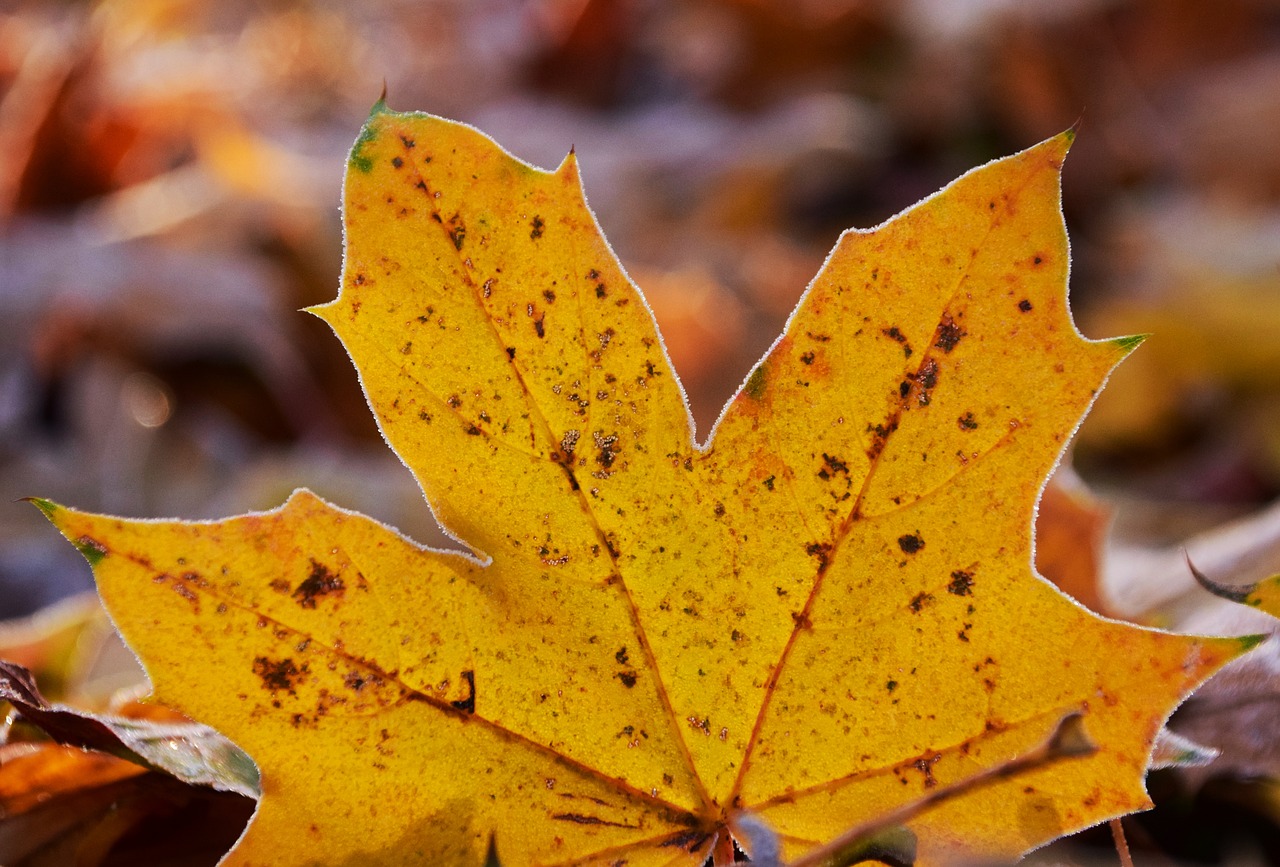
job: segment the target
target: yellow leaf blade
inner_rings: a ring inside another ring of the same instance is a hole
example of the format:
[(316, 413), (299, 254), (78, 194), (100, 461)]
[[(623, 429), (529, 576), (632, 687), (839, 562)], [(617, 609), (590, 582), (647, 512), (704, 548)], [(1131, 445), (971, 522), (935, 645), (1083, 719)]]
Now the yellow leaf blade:
[[(49, 504), (49, 517), (67, 537), (95, 554), (95, 572), (105, 603), (125, 638), (145, 662), (157, 700), (216, 727), (261, 762), (263, 799), (250, 830), (228, 864), (276, 863), (282, 849), (326, 853), (327, 863), (480, 863), (491, 829), (501, 829), (504, 852), (516, 863), (553, 863), (652, 839), (664, 856), (698, 844), (684, 813), (660, 797), (565, 755), (574, 750), (620, 755), (640, 769), (652, 762), (679, 772), (680, 758), (654, 753), (639, 731), (653, 712), (654, 690), (617, 681), (612, 646), (597, 639), (607, 636), (608, 610), (579, 598), (583, 618), (563, 617), (552, 630), (539, 629), (535, 612), (519, 630), (518, 599), (493, 600), (480, 567), (463, 557), (421, 549), (371, 520), (336, 509), (304, 491), (274, 512), (209, 523), (131, 521), (82, 513)], [(556, 719), (595, 721), (592, 732), (555, 731)], [(558, 738), (534, 741), (512, 730), (540, 724)], [(510, 631), (473, 636), (473, 626), (504, 618)], [(585, 661), (577, 673), (564, 667), (562, 653), (574, 652)], [(508, 705), (527, 706), (526, 716), (513, 716)], [(479, 786), (493, 797), (475, 798)], [(597, 646), (599, 660), (584, 659)]]
[(1092, 757), (991, 786), (910, 821), (925, 862), (1015, 855), (1062, 833), (1145, 805), (1142, 780), (1155, 734), (1178, 700), (1248, 643), (1173, 636), (1096, 618), (1040, 580), (1032, 568), (1031, 526), (1041, 485), (1106, 376), (1134, 341), (1086, 342), (1071, 324), (1065, 291), (1068, 257), (1057, 187), (1069, 134), (977, 170), (876, 230), (845, 234), (771, 351), (747, 378), (704, 448), (694, 444), (689, 414), (644, 298), (626, 277), (586, 206), (573, 154), (553, 173), (524, 165), (474, 129), (427, 115), (398, 114), (378, 105), (352, 151), (343, 200), (347, 250), (339, 299), (314, 309), (347, 345), (383, 434), (414, 474), (436, 516), (476, 557), (420, 549), (384, 527), (300, 492), (278, 511), (207, 524), (125, 522), (37, 503), (93, 563), (105, 602), (153, 675), (158, 699), (221, 729), (262, 763), (264, 799), (253, 826), (227, 862), (480, 863), (492, 843), (510, 863), (698, 865), (747, 812), (776, 826), (789, 858), (932, 788), (993, 768), (1038, 742), (1065, 713), (1081, 710), (1101, 749)]

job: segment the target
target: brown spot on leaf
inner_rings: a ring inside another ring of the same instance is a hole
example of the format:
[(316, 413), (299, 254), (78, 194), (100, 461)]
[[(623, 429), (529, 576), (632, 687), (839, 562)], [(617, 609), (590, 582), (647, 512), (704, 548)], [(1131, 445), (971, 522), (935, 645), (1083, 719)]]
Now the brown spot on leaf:
[(572, 822), (577, 824), (590, 825), (599, 825), (623, 828), (634, 828), (635, 826), (624, 824), (603, 819), (595, 816), (573, 813), (560, 813), (551, 815), (551, 819)]
[(353, 670), (344, 675), (344, 685), (356, 692), (360, 691), (366, 686), (370, 684), (377, 684), (381, 683), (381, 679), (374, 675)]
[(531, 222), (531, 227), (530, 237), (533, 241), (539, 239), (544, 233), (545, 224), (540, 216), (535, 215)]
[(868, 426), (868, 431), (873, 433), (873, 439), (867, 450), (868, 457), (873, 460), (881, 454), (887, 442), (888, 437), (898, 428), (898, 420), (891, 420), (884, 424), (878, 424), (874, 426)]
[(815, 557), (818, 561), (820, 569), (825, 569), (829, 562), (829, 558), (832, 550), (832, 545), (828, 543), (813, 542), (806, 546), (806, 552), (811, 556)]
[(924, 774), (925, 779), (924, 784), (925, 788), (932, 788), (937, 785), (937, 781), (934, 776), (932, 771), (932, 767), (941, 757), (940, 753), (935, 755), (918, 759), (911, 763), (912, 767)]
[(972, 573), (964, 570), (956, 570), (951, 573), (951, 580), (947, 587), (947, 591), (957, 596), (965, 596), (972, 595), (973, 577)]
[(837, 457), (823, 453), (824, 469), (819, 472), (819, 476), (826, 479), (837, 474), (842, 473), (848, 476), (849, 472), (848, 465)]
[(967, 412), (957, 419), (957, 423), (961, 430), (970, 431), (977, 429), (979, 425), (973, 413)]
[(180, 579), (175, 581), (170, 585), (172, 590), (191, 604), (197, 613), (199, 613), (199, 598), (195, 592), (188, 586), (186, 582)]
[(1033, 305), (1031, 303), (1028, 299), (1022, 299), (1018, 304), (1018, 309), (1022, 312), (1029, 312), (1033, 309)]
[(910, 610), (914, 613), (919, 613), (926, 604), (934, 598), (932, 595), (925, 592), (920, 592), (913, 598), (909, 604)]
[(461, 678), (468, 684), (469, 694), (466, 698), (450, 702), (451, 706), (458, 710), (470, 714), (475, 712), (475, 702), (476, 694), (474, 672), (473, 670), (465, 670), (461, 672)]
[(907, 534), (899, 537), (897, 541), (900, 548), (905, 554), (915, 554), (923, 548), (925, 543), (918, 532), (913, 534)]
[(296, 694), (295, 687), (303, 680), (308, 668), (305, 663), (300, 669), (291, 659), (272, 660), (264, 656), (255, 657), (252, 670), (262, 681), (263, 687), (274, 693), (286, 691), (290, 694)]
[(612, 467), (617, 456), (616, 446), (619, 438), (615, 433), (604, 437), (601, 431), (595, 431), (593, 437), (597, 449), (596, 462), (607, 471)]
[(633, 671), (625, 670), (617, 673), (618, 679), (628, 688), (633, 688), (637, 681), (637, 673)]
[(914, 379), (918, 388), (916, 398), (918, 406), (927, 406), (930, 402), (932, 389), (936, 386), (938, 378), (938, 364), (930, 358), (922, 364)]
[(292, 596), (298, 603), (300, 607), (307, 609), (315, 609), (317, 598), (336, 594), (340, 598), (344, 595), (345, 585), (340, 577), (331, 572), (326, 566), (311, 558), (312, 569), (309, 576), (293, 591)]
[(967, 333), (957, 324), (949, 314), (944, 314), (935, 339), (935, 346), (942, 349), (949, 354)]

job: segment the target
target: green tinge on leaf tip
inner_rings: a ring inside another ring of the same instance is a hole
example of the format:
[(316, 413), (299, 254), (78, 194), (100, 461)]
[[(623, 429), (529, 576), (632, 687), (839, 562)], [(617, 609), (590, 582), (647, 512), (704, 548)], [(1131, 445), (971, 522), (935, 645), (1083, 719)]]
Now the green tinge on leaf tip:
[(51, 518), (57, 512), (60, 507), (59, 505), (49, 500), (41, 498), (32, 497), (25, 499), (34, 505), (42, 511), (46, 516)]
[(1251, 635), (1240, 636), (1236, 639), (1240, 645), (1241, 649), (1245, 651), (1250, 650), (1259, 645), (1269, 637), (1267, 634), (1255, 634)]
[(1134, 335), (1129, 335), (1115, 338), (1111, 341), (1117, 346), (1126, 352), (1130, 352), (1145, 341), (1151, 335), (1147, 334), (1138, 334)]
[(380, 99), (371, 110), (369, 118), (361, 129), (359, 134), (351, 150), (349, 158), (349, 164), (363, 173), (368, 173), (373, 167), (373, 160), (362, 153), (362, 147), (378, 137), (374, 127), (374, 117), (390, 110), (386, 108), (384, 100)]

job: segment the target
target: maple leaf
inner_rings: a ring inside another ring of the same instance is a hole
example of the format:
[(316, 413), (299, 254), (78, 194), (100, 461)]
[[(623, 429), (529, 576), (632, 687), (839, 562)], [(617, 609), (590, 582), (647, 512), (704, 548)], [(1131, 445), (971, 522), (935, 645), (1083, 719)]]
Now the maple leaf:
[(208, 523), (128, 521), (39, 504), (92, 562), (106, 606), (151, 675), (157, 700), (217, 728), (255, 757), (262, 771), (260, 809), (226, 864), (480, 864), (494, 839), (505, 863), (697, 865), (736, 828), (770, 826), (789, 860), (865, 821), (1011, 760), (1044, 740), (1066, 713), (1080, 711), (1098, 752), (972, 791), (910, 820), (922, 862), (1015, 855), (1066, 832), (1149, 805), (1141, 782), (1156, 731), (1188, 691), (1254, 640), (1183, 637), (1104, 620), (1079, 607), (1033, 574), (1031, 526), (1039, 489), (1101, 383), (1135, 340), (1085, 341), (1074, 329), (1066, 305), (1067, 248), (1057, 189), (1070, 133), (975, 171), (874, 231), (844, 234), (777, 341), (730, 401), (704, 447), (696, 443), (688, 409), (648, 308), (610, 250), (585, 202), (573, 153), (552, 173), (527, 166), (466, 125), (377, 106), (351, 152), (345, 191), (346, 257), (339, 299), (315, 309), (347, 346), (384, 435), (418, 480), (436, 517), (471, 553), (424, 550), (386, 527), (299, 491), (279, 510)]

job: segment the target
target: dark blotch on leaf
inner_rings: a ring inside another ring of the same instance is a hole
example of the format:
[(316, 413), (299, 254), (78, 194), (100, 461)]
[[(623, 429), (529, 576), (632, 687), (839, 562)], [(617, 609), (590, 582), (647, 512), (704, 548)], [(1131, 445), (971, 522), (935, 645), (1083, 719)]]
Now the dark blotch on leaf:
[(950, 315), (944, 315), (937, 334), (935, 345), (949, 354), (967, 333), (958, 325), (954, 321)]
[(263, 656), (255, 657), (253, 665), (253, 672), (261, 678), (264, 688), (268, 689), (273, 692), (286, 691), (293, 695), (296, 686), (301, 680), (306, 670), (305, 664), (301, 669), (295, 665), (292, 659), (272, 660)]
[(1032, 310), (1033, 306), (1028, 299), (1022, 299), (1017, 305), (1019, 310), (1023, 312), (1028, 312)]
[(539, 239), (544, 233), (545, 224), (541, 217), (536, 215), (531, 222), (532, 229), (530, 233), (530, 237), (533, 241)]
[(956, 570), (951, 573), (951, 580), (947, 587), (948, 592), (958, 596), (972, 595), (973, 578), (972, 573), (962, 570)]
[(921, 536), (917, 533), (900, 536), (897, 541), (899, 546), (904, 553), (911, 554), (915, 554), (924, 547), (924, 542)]
[(475, 700), (476, 696), (474, 670), (465, 670), (460, 673), (462, 678), (466, 683), (469, 690), (469, 694), (466, 698), (450, 702), (451, 706), (456, 709), (470, 714), (475, 712)]
[(832, 547), (831, 543), (823, 543), (815, 542), (806, 545), (806, 552), (818, 560), (820, 568), (824, 568), (828, 565)]
[(310, 574), (294, 591), (292, 595), (301, 607), (307, 609), (316, 609), (316, 598), (335, 594), (342, 596), (345, 590), (345, 586), (341, 578), (333, 573), (325, 566), (312, 559), (311, 563), (312, 569)]
[(616, 447), (619, 437), (615, 434), (605, 436), (600, 432), (594, 432), (593, 436), (598, 452), (595, 461), (606, 470), (612, 467), (617, 455)]

